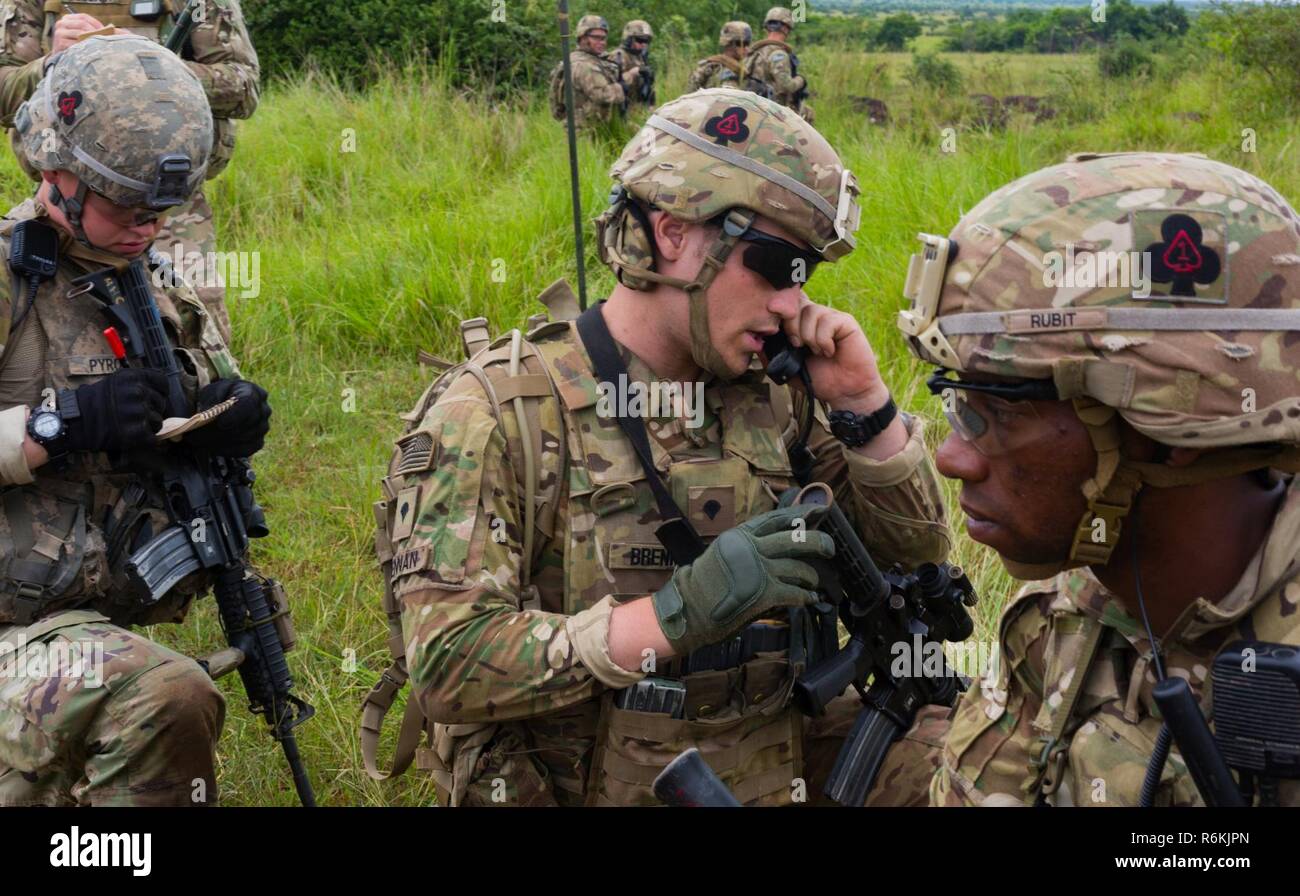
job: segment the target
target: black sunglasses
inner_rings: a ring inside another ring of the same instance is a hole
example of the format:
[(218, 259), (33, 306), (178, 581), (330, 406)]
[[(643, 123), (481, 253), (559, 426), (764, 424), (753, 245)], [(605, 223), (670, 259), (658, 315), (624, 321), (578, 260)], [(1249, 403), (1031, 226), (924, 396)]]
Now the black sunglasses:
[(739, 235), (738, 239), (751, 243), (743, 250), (742, 261), (745, 267), (761, 276), (775, 289), (786, 289), (806, 283), (822, 259), (817, 253), (803, 249), (789, 242), (751, 227)]
[(1046, 401), (1061, 400), (1055, 382), (1048, 380), (1030, 380), (1014, 383), (977, 383), (948, 378), (949, 369), (940, 367), (926, 381), (927, 387), (932, 395), (940, 395), (948, 388), (987, 394), (1009, 401), (1041, 400)]

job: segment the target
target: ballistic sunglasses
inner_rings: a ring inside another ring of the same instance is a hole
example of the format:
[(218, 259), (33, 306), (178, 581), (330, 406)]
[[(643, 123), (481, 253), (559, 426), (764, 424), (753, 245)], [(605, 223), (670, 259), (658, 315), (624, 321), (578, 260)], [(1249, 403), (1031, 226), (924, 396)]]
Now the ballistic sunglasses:
[(749, 243), (742, 254), (742, 261), (746, 268), (760, 275), (775, 289), (781, 290), (804, 284), (809, 280), (817, 265), (823, 260), (822, 256), (810, 250), (806, 250), (775, 236), (750, 228), (739, 235), (738, 239)]

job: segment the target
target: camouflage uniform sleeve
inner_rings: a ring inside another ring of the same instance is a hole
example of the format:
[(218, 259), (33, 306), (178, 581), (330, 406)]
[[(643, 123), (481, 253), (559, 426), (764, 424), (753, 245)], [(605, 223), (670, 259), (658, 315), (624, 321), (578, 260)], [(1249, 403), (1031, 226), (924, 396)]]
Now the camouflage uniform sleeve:
[[(454, 383), (426, 414), (419, 426), (399, 440), (390, 494), (389, 532), (392, 545), (392, 587), (401, 608), (405, 653), (414, 694), (429, 719), (442, 723), (476, 723), (534, 716), (590, 699), (603, 683), (581, 657), (593, 655), (582, 646), (600, 640), (610, 607), (597, 608), (572, 616), (522, 608), (520, 572), (524, 560), (516, 478), (506, 453), (505, 438), (477, 380), (467, 375)], [(630, 681), (610, 682), (621, 687), (642, 676), (629, 673)]]
[(1018, 805), (1032, 803), (1034, 797), (1026, 788), (1031, 779), (1030, 761), (1039, 755), (1043, 746), (1032, 724), (1043, 704), (1048, 641), (1051, 633), (1050, 605), (1054, 594), (1042, 591), (1043, 583), (1029, 583), (1004, 607), (999, 623), (997, 668), (974, 682), (959, 699), (952, 713), (952, 721), (944, 737), (942, 761), (930, 785), (930, 804), (938, 806), (982, 805)]
[(31, 95), (42, 76), (45, 58), (41, 38), (44, 19), (41, 5), (23, 0), (0, 0), (0, 117), (0, 126), (8, 128), (13, 126), (13, 117), (23, 102)]
[(612, 105), (621, 104), (625, 98), (625, 93), (621, 82), (610, 80), (597, 64), (582, 64), (573, 68), (572, 75), (575, 89), (591, 101), (604, 105)]
[(769, 67), (777, 93), (784, 95), (792, 95), (805, 86), (806, 82), (803, 76), (794, 76), (789, 54), (781, 49), (771, 53), (769, 60)]
[[(23, 485), (35, 481), (32, 472), (28, 466), (23, 447), (26, 436), (26, 412), (21, 404), (0, 409), (0, 486)], [(0, 350), (0, 366), (3, 366), (12, 308), (9, 302), (2, 302), (0, 306), (0, 334), (4, 334)], [(12, 288), (11, 273), (6, 265), (4, 276), (0, 278), (0, 286), (7, 295)], [(7, 255), (9, 245), (7, 240), (0, 242), (0, 251)]]
[(238, 0), (205, 0), (205, 16), (203, 24), (197, 25), (189, 40), (195, 57), (186, 63), (202, 83), (215, 118), (247, 119), (252, 115), (258, 103), (260, 70), (257, 55), (249, 37)]
[[(937, 475), (924, 442), (924, 424), (920, 417), (909, 417), (909, 440), (902, 452), (882, 461), (873, 460), (841, 444), (831, 433), (819, 411), (809, 438), (809, 446), (817, 458), (813, 473), (814, 480), (830, 483), (870, 552), (883, 568), (897, 561), (910, 569), (924, 562), (943, 562), (951, 546), (951, 539)], [(796, 420), (801, 397), (796, 397)]]

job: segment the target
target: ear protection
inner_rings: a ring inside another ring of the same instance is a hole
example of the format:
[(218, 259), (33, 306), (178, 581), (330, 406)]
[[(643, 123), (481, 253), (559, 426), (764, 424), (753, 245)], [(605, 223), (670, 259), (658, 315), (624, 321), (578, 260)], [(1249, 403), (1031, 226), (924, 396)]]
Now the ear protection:
[(622, 184), (617, 184), (610, 190), (610, 206), (595, 220), (599, 258), (614, 271), (619, 282), (630, 289), (644, 291), (654, 289), (651, 279), (636, 277), (636, 271), (655, 272), (655, 244), (651, 224), (644, 210), (630, 197)]

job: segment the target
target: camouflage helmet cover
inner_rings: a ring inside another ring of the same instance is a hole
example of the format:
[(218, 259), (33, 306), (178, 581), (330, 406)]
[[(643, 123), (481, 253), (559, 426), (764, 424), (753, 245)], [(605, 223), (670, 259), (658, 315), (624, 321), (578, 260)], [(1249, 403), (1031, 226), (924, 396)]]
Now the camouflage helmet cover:
[(857, 181), (827, 141), (797, 113), (750, 92), (731, 88), (715, 88), (684, 95), (660, 107), (630, 142), (610, 171), (631, 195), (675, 217), (694, 222), (710, 221), (736, 207), (770, 218), (805, 241), (828, 260), (834, 261), (852, 252), (859, 217)]
[(581, 17), (578, 22), (576, 34), (576, 38), (580, 39), (590, 32), (596, 30), (603, 30), (608, 32), (609, 28), (608, 23), (604, 17), (593, 14), (589, 14)]
[(719, 44), (724, 48), (737, 43), (752, 43), (752, 30), (749, 24), (743, 21), (730, 21), (723, 25), (720, 33)]
[(960, 248), (946, 267), (936, 301), (925, 301), (919, 255), (908, 278), (914, 306), (899, 319), (916, 355), (954, 370), (1055, 381), (1061, 399), (1085, 396), (1115, 409), (1130, 425), (1160, 443), (1207, 449), (1270, 442), (1300, 444), (1300, 217), (1273, 188), (1249, 173), (1202, 157), (1156, 152), (1079, 156), (1022, 178), (990, 194), (960, 221), (949, 238)]
[(764, 20), (765, 25), (772, 23), (779, 23), (793, 29), (794, 25), (793, 15), (789, 9), (784, 7), (773, 7), (767, 13)]
[(15, 116), (16, 136), (29, 163), (39, 171), (69, 170), (85, 185), (118, 205), (159, 209), (181, 204), (204, 179), (212, 147), (214, 128), (209, 105), (200, 81), (176, 55), (147, 38), (114, 32), (82, 39), (55, 57), (44, 77)]
[(648, 39), (653, 39), (653, 32), (649, 23), (643, 20), (631, 20), (625, 24), (622, 33), (622, 40), (625, 41), (634, 37), (642, 37)]

